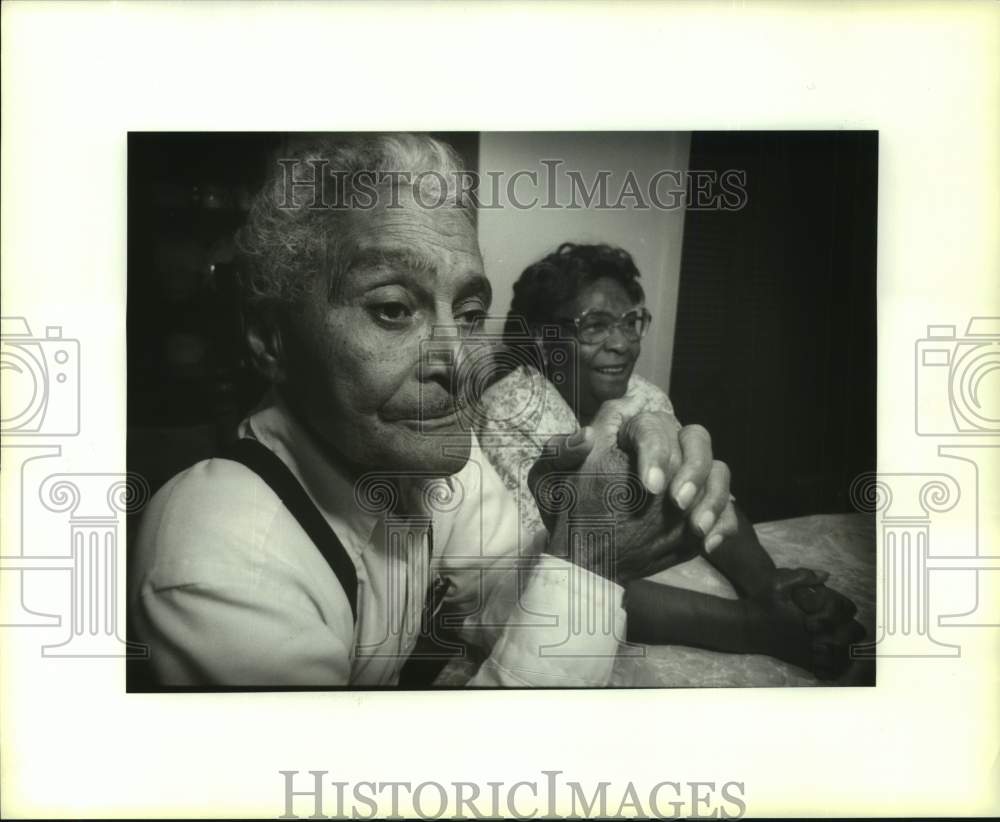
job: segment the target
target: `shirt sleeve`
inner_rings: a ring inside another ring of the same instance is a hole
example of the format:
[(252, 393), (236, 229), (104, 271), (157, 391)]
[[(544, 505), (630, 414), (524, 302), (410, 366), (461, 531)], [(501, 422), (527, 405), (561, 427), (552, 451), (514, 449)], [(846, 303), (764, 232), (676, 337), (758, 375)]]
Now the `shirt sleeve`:
[(350, 650), (344, 639), (318, 618), (315, 609), (306, 608), (249, 586), (217, 584), (187, 584), (147, 592), (138, 599), (137, 618), (145, 627), (142, 636), (150, 648), (150, 658), (160, 680), (166, 683), (248, 686), (332, 686), (349, 684)]
[(354, 625), (347, 596), (306, 535), (263, 481), (234, 462), (214, 459), (190, 469), (158, 492), (145, 511), (129, 563), (129, 631), (149, 649), (149, 662), (157, 681), (169, 686), (335, 686), (349, 684)]
[(604, 686), (610, 682), (619, 644), (625, 637), (625, 613), (622, 607), (623, 589), (613, 582), (543, 551), (548, 535), (542, 530), (519, 540), (517, 505), (481, 451), (474, 450), (468, 475), (474, 473), (481, 479), (465, 490), (481, 494), (480, 516), (475, 517), (477, 506), (464, 506), (473, 516), (458, 518), (441, 560), (440, 571), (451, 578), (454, 586), (446, 602), (451, 612), (461, 616), (459, 632), (464, 640), (490, 651), (488, 656), (468, 685), (472, 686), (528, 687), (547, 686), (575, 687)]
[(516, 498), (522, 533), (530, 534), (545, 527), (536, 503), (528, 489), (527, 478), (531, 468), (541, 455), (545, 444), (552, 435), (571, 434), (579, 427), (573, 412), (552, 383), (536, 370), (520, 366), (488, 389), (481, 399), (479, 415), (479, 439), (482, 450), (506, 487)]
[(644, 411), (664, 411), (676, 417), (673, 405), (667, 394), (654, 384), (634, 373), (629, 382), (627, 393), (630, 397), (634, 397), (640, 401), (641, 406)]

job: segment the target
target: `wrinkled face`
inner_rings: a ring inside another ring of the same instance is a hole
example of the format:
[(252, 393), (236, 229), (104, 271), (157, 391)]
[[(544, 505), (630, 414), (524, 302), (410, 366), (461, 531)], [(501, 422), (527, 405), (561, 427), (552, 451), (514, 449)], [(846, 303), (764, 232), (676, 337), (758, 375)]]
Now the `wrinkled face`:
[[(330, 283), (324, 277), (283, 328), (285, 381), (280, 388), (296, 413), (353, 471), (378, 470), (418, 471), (441, 475), (457, 472), (468, 458), (471, 435), (460, 426), (455, 410), (457, 388), (452, 381), (461, 333), (490, 308), (491, 292), (483, 267), (474, 227), (460, 210), (449, 207), (422, 209), (406, 191), (400, 193), (401, 208), (379, 208), (345, 214), (350, 245), (337, 259), (351, 261)], [(446, 335), (444, 347), (436, 343), (431, 357), (426, 344), (433, 330)]]
[[(563, 379), (557, 384), (563, 397), (574, 409), (581, 420), (588, 421), (604, 401), (619, 398), (624, 395), (641, 348), (640, 340), (630, 340), (619, 327), (615, 327), (603, 342), (594, 344), (575, 341), (575, 369), (567, 369)], [(633, 302), (620, 282), (603, 276), (581, 289), (573, 300), (557, 307), (556, 316), (572, 318), (589, 311), (607, 312), (617, 318), (629, 311), (641, 307), (643, 302)]]

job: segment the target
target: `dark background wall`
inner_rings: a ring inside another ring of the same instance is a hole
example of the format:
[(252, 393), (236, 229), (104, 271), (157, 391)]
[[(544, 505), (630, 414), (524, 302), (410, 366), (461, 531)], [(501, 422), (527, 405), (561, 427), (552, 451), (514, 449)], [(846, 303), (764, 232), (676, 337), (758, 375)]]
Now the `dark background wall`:
[(670, 395), (681, 421), (704, 424), (712, 434), (715, 453), (732, 467), (734, 492), (752, 520), (761, 521), (813, 513), (851, 511), (847, 490), (857, 473), (875, 469), (877, 132), (696, 133), (692, 135), (689, 169), (744, 169), (747, 175), (747, 205), (737, 212), (687, 210)]

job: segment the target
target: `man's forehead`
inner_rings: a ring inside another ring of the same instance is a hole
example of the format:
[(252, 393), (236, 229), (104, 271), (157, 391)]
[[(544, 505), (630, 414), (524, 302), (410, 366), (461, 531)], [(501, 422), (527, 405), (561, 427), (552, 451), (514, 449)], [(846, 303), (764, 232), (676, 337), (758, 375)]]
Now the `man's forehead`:
[(478, 246), (474, 244), (468, 253), (438, 245), (418, 242), (411, 243), (391, 232), (373, 232), (355, 240), (342, 252), (340, 271), (340, 288), (349, 291), (368, 288), (380, 284), (397, 283), (410, 284), (423, 290), (474, 291), (491, 293), (491, 286), (484, 273)]
[(393, 243), (376, 241), (369, 243), (362, 243), (354, 247), (346, 259), (347, 269), (360, 276), (377, 269), (390, 269), (408, 272), (417, 275), (435, 276), (442, 267), (440, 258), (411, 247), (397, 245)]
[(479, 255), (478, 239), (473, 219), (467, 209), (450, 203), (433, 207), (419, 204), (410, 197), (401, 196), (400, 201), (379, 201), (371, 208), (354, 208), (349, 212), (348, 223), (350, 232), (356, 239), (357, 244), (373, 247), (379, 244), (385, 237), (389, 243), (399, 242), (399, 238), (409, 238), (412, 242), (441, 246), (443, 250)]

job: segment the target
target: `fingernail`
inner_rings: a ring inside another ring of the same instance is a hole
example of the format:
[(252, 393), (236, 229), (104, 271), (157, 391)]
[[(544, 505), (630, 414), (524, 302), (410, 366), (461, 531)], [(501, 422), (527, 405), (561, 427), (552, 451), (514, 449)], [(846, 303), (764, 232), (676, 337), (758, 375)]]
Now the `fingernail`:
[(646, 478), (646, 485), (648, 490), (654, 494), (658, 494), (662, 492), (666, 484), (666, 479), (662, 470), (658, 467), (654, 466), (647, 471)]
[(720, 545), (723, 540), (723, 536), (719, 534), (715, 534), (707, 539), (705, 543), (705, 549), (707, 552), (711, 552)]
[(688, 508), (696, 493), (696, 489), (693, 483), (689, 481), (684, 483), (678, 492), (675, 498), (675, 502), (682, 511)]
[(710, 512), (706, 511), (699, 516), (696, 522), (696, 526), (703, 535), (708, 533), (711, 529), (715, 521), (714, 515)]

